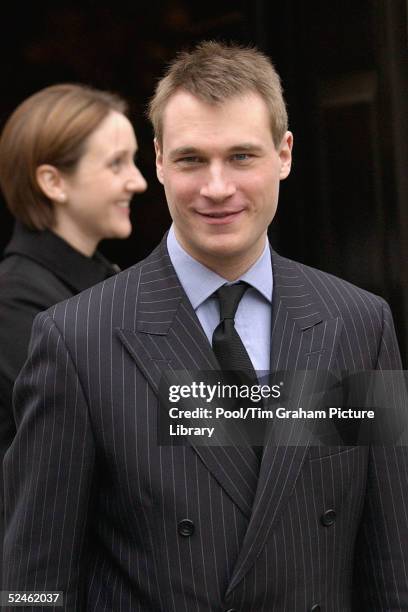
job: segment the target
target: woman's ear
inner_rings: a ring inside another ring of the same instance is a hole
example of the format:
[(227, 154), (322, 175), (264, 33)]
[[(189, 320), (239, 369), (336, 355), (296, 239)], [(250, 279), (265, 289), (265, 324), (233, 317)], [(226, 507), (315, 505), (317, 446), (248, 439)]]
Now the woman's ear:
[(42, 164), (36, 168), (36, 179), (39, 186), (42, 191), (51, 201), (58, 203), (58, 202), (62, 203), (66, 201), (67, 197), (64, 187), (64, 181), (60, 172), (56, 167), (48, 164)]

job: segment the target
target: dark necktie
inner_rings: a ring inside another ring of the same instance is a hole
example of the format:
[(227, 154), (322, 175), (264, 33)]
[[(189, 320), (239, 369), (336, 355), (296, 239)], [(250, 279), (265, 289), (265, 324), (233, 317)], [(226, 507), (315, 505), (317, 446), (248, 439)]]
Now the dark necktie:
[(248, 288), (247, 283), (239, 282), (240, 283), (220, 287), (216, 293), (219, 301), (220, 311), (220, 322), (214, 331), (212, 341), (213, 349), (215, 353), (222, 370), (225, 371), (237, 370), (250, 372), (255, 380), (256, 377), (252, 363), (243, 343), (235, 328), (235, 315), (240, 301), (243, 295)]
[[(212, 346), (222, 371), (228, 373), (228, 383), (233, 378), (235, 383), (251, 385), (259, 383), (253, 365), (244, 345), (238, 333), (235, 328), (235, 315), (240, 301), (245, 292), (249, 287), (248, 283), (241, 282), (231, 285), (225, 285), (219, 288), (215, 293), (219, 300), (220, 310), (220, 322), (214, 331), (212, 339)], [(260, 460), (262, 453), (262, 447), (258, 446), (252, 446)], [(247, 432), (251, 431), (251, 422), (248, 423)]]

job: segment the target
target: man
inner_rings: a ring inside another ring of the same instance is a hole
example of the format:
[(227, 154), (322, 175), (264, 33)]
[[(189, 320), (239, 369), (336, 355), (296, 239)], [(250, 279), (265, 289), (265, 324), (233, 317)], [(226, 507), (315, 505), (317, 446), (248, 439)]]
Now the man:
[[(226, 369), (239, 351), (243, 370), (347, 372), (400, 369), (401, 365), (389, 307), (380, 298), (326, 274), (280, 257), (268, 247), (267, 229), (276, 211), (280, 181), (290, 173), (292, 144), (279, 79), (268, 59), (257, 51), (207, 42), (178, 57), (158, 86), (149, 111), (154, 126), (158, 179), (163, 183), (173, 223), (169, 234), (147, 260), (39, 316), (34, 326), (30, 360), (21, 375), (15, 393), (15, 410), (20, 429), (5, 462), (8, 526), (5, 544), (7, 590), (63, 590), (65, 609), (75, 611), (286, 611), (407, 610), (408, 602), (407, 449), (354, 446), (279, 445), (273, 442), (274, 425), (263, 441), (235, 446), (201, 445), (190, 436), (187, 445), (158, 445), (159, 390), (167, 372)], [(228, 300), (238, 287), (233, 308)]]

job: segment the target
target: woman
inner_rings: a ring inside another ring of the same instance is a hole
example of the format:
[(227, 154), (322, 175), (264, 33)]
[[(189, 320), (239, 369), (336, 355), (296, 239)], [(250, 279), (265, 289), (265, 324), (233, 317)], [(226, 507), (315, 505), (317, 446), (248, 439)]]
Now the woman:
[(0, 461), (15, 432), (12, 410), (12, 390), (14, 381), (26, 358), (32, 322), (37, 313), (108, 277), (116, 272), (115, 268), (95, 250), (103, 238), (127, 238), (132, 231), (128, 207), (134, 194), (145, 190), (146, 182), (134, 163), (137, 143), (133, 129), (125, 114), (126, 108), (124, 101), (112, 94), (79, 85), (63, 84), (43, 89), (23, 102), (8, 119), (0, 139), (0, 185), (9, 209), (16, 219), (16, 227), (11, 241), (6, 248), (0, 270)]

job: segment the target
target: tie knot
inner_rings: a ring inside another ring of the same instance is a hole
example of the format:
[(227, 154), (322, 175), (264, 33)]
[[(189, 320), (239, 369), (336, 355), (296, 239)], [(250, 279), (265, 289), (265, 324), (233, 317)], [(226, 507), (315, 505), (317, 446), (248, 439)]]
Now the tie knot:
[(222, 321), (226, 319), (234, 319), (240, 301), (243, 295), (248, 288), (248, 284), (241, 281), (232, 285), (225, 285), (221, 287), (216, 291), (216, 295), (218, 296), (220, 308), (220, 320)]

